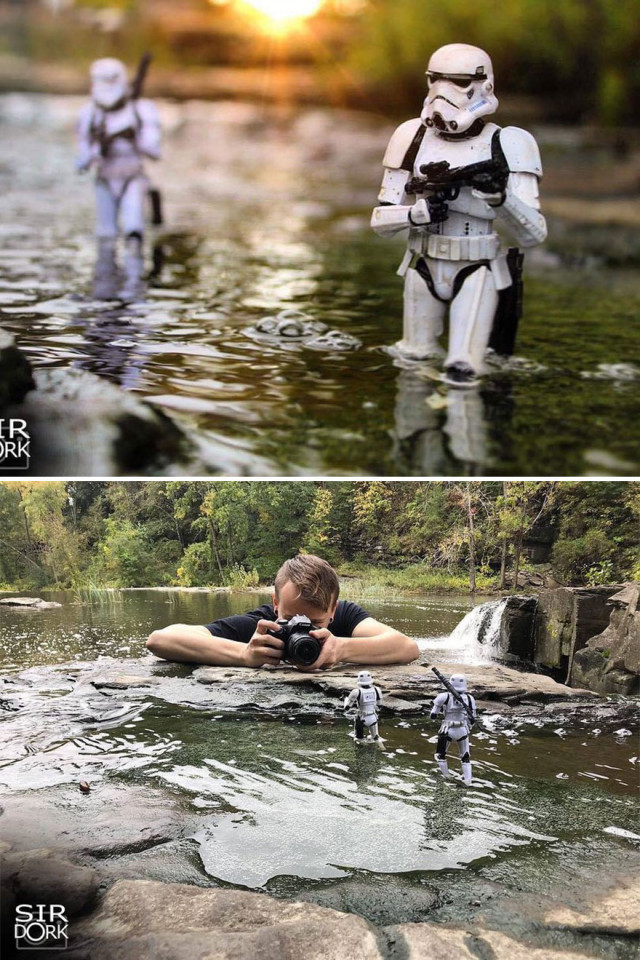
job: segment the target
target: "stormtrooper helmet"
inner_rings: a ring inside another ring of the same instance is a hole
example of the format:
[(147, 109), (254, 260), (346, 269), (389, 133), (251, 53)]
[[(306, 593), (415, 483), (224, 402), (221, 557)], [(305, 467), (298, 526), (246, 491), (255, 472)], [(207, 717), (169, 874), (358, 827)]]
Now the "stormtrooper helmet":
[(429, 88), (421, 116), (423, 123), (440, 133), (459, 135), (467, 131), (476, 120), (495, 112), (498, 106), (498, 101), (494, 93), (494, 80), (491, 60), (486, 52), (475, 46), (455, 43), (446, 45), (434, 52), (430, 59), (426, 73)]
[(129, 94), (129, 84), (125, 65), (120, 61), (114, 58), (104, 58), (94, 61), (91, 67), (91, 95), (95, 104), (105, 110), (112, 110), (120, 106)]
[(458, 693), (462, 693), (467, 691), (467, 686), (466, 679), (464, 675), (455, 674), (450, 677), (450, 682), (452, 686)]
[(359, 686), (367, 686), (371, 685), (373, 680), (372, 676), (369, 671), (364, 670), (359, 672), (357, 680)]

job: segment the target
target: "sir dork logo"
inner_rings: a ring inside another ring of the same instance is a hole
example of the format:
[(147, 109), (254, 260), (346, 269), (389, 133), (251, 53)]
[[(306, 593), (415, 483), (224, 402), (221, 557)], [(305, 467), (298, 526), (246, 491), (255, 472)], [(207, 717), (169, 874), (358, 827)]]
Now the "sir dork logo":
[(6, 419), (0, 418), (0, 471), (25, 471), (29, 469), (30, 461), (30, 435), (27, 429), (27, 422), (23, 419), (16, 418)]
[(66, 948), (68, 941), (68, 923), (64, 906), (59, 904), (18, 904), (15, 913), (14, 935), (17, 949), (39, 949), (44, 950)]

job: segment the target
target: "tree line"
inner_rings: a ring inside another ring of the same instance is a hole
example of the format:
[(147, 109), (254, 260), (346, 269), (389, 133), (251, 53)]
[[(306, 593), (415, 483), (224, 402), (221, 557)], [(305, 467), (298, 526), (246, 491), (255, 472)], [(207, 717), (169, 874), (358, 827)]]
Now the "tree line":
[(436, 573), (440, 583), (499, 589), (518, 582), (518, 572), (539, 560), (556, 582), (579, 585), (618, 581), (640, 576), (640, 482), (562, 482), (542, 481), (482, 482), (373, 481), (351, 482), (190, 481), (126, 482), (88, 481), (6, 481), (0, 484), (0, 586), (13, 589), (53, 586), (78, 588), (167, 585), (190, 586), (224, 585), (241, 587), (270, 583), (282, 561), (301, 550), (322, 555), (347, 576), (382, 577), (388, 571), (404, 572), (406, 586), (421, 587)]

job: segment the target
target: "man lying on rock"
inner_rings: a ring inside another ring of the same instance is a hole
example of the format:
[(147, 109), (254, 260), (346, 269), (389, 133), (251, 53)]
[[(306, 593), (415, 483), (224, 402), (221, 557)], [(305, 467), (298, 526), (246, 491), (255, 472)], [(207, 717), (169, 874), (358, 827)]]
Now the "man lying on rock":
[(340, 663), (373, 664), (406, 664), (417, 658), (420, 652), (415, 641), (372, 617), (359, 604), (338, 599), (339, 585), (337, 574), (327, 562), (314, 555), (299, 555), (285, 562), (276, 575), (272, 604), (266, 604), (251, 612), (219, 619), (205, 626), (177, 624), (152, 632), (145, 645), (154, 655), (167, 660), (225, 666), (259, 667), (278, 664), (283, 658), (303, 670), (328, 668)]

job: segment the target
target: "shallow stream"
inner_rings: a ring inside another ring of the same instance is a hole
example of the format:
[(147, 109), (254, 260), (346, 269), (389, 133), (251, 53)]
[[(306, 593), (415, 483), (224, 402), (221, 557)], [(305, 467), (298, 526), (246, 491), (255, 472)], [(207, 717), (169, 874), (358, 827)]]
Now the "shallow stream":
[[(336, 700), (317, 689), (241, 681), (224, 689), (195, 682), (190, 666), (152, 663), (163, 684), (120, 691), (78, 682), (89, 661), (111, 675), (123, 657), (122, 674), (137, 670), (147, 632), (168, 622), (201, 622), (254, 606), (263, 596), (146, 591), (122, 592), (101, 606), (75, 605), (71, 594), (46, 594), (65, 603), (59, 610), (0, 610), (0, 648), (2, 652), (0, 802), (17, 789), (37, 798), (39, 791), (58, 790), (71, 815), (79, 779), (87, 779), (97, 803), (113, 789), (149, 798), (150, 825), (157, 796), (177, 805), (187, 829), (185, 837), (151, 843), (143, 850), (117, 845), (95, 856), (111, 874), (265, 890), (277, 896), (301, 898), (360, 914), (379, 924), (429, 919), (464, 921), (477, 917), (492, 926), (549, 946), (586, 947), (600, 957), (633, 957), (633, 942), (617, 936), (587, 937), (541, 927), (540, 917), (557, 903), (578, 904), (585, 891), (599, 887), (599, 876), (632, 873), (640, 855), (637, 727), (619, 721), (614, 700), (599, 700), (588, 718), (569, 720), (523, 707), (516, 715), (497, 702), (484, 712), (472, 742), (475, 784), (471, 790), (441, 779), (433, 761), (436, 727), (426, 716), (382, 717), (383, 748), (356, 746)], [(419, 637), (425, 658), (445, 666), (464, 660), (465, 649), (448, 647), (448, 636), (470, 607), (467, 597), (432, 597), (428, 600), (364, 601), (369, 611)], [(466, 651), (478, 663), (483, 654), (476, 649)]]
[[(516, 358), (494, 368), (478, 391), (447, 390), (432, 366), (395, 361), (385, 349), (401, 336), (402, 284), (394, 272), (403, 254), (402, 243), (381, 240), (368, 227), (391, 125), (376, 116), (329, 109), (290, 110), (236, 102), (160, 103), (165, 131), (165, 159), (149, 171), (165, 198), (166, 224), (149, 237), (148, 262), (157, 268), (146, 302), (126, 308), (89, 299), (93, 262), (93, 189), (89, 178), (73, 174), (73, 128), (81, 99), (10, 93), (0, 97), (0, 186), (3, 197), (0, 262), (0, 325), (11, 331), (36, 366), (72, 366), (92, 371), (160, 405), (194, 437), (207, 471), (240, 475), (634, 475), (638, 473), (640, 345), (636, 323), (640, 290), (627, 228), (570, 228), (551, 217), (549, 244), (528, 256), (525, 308)], [(544, 161), (567, 181), (567, 167), (589, 160), (578, 148), (562, 150), (572, 131), (539, 131)], [(285, 311), (295, 311), (312, 332), (294, 339), (260, 332)], [(316, 337), (314, 323), (340, 333), (328, 343)], [(606, 266), (601, 253), (616, 254), (617, 269)], [(189, 463), (169, 468), (184, 474)]]

